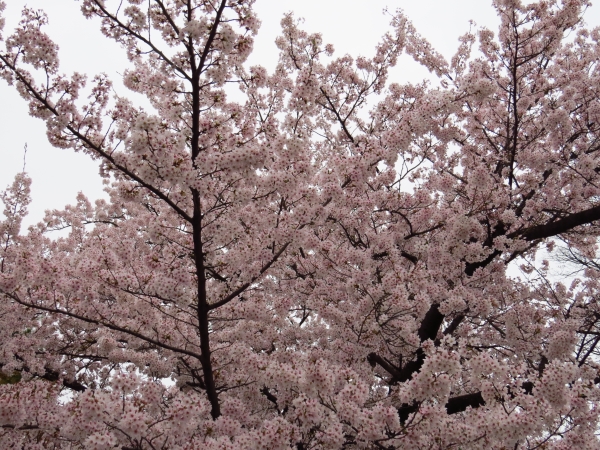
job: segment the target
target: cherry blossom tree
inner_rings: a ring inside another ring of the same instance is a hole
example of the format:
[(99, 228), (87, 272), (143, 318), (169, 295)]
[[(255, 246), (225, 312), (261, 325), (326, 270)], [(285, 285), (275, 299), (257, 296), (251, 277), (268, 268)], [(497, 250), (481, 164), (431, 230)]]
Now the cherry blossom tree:
[[(483, 28), (464, 35), (451, 62), (439, 55), (399, 11), (371, 57), (336, 56), (319, 34), (306, 34), (292, 15), (283, 17), (279, 64), (273, 72), (244, 64), (259, 26), (250, 0), (81, 0), (83, 15), (101, 20), (102, 32), (122, 45), (132, 65), (124, 75), (125, 86), (149, 99), (146, 109), (113, 93), (106, 75), (61, 74), (57, 47), (44, 32), (45, 13), (27, 8), (17, 29), (1, 37), (0, 74), (28, 103), (32, 115), (46, 121), (48, 140), (55, 146), (83, 152), (99, 161), (109, 199), (92, 204), (81, 194), (64, 210), (49, 211), (39, 225), (21, 231), (29, 200), (30, 179), (22, 172), (3, 194), (4, 219), (0, 224), (0, 445), (7, 449), (405, 449), (600, 448), (596, 433), (599, 412), (600, 272), (595, 255), (600, 215), (600, 30), (587, 30), (581, 20), (587, 0), (493, 1), (501, 22), (498, 32)], [(585, 268), (569, 285), (549, 281), (550, 262), (535, 263), (536, 254), (560, 241)], [(403, 51), (428, 68), (439, 81), (400, 85), (388, 81), (388, 73)], [(243, 101), (228, 101), (228, 94), (239, 88)], [(507, 273), (508, 267), (522, 267), (520, 279)]]

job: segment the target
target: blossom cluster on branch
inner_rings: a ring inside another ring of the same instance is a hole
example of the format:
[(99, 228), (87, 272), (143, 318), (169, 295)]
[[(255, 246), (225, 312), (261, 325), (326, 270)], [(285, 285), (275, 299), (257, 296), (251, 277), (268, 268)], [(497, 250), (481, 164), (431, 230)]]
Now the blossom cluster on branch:
[[(30, 198), (30, 178), (22, 172), (1, 196), (5, 206), (0, 231), (0, 447), (26, 449), (154, 450), (231, 449), (598, 449), (597, 429), (600, 403), (600, 265), (596, 259), (600, 211), (600, 31), (584, 27), (585, 0), (493, 0), (501, 24), (496, 32), (483, 28), (463, 35), (450, 62), (435, 51), (400, 11), (370, 57), (338, 56), (319, 34), (307, 34), (291, 14), (282, 19), (279, 63), (273, 72), (245, 65), (260, 23), (249, 0), (81, 0), (83, 16), (99, 20), (103, 34), (121, 44), (132, 64), (122, 77), (127, 88), (148, 98), (149, 109), (114, 94), (108, 77), (61, 73), (57, 46), (45, 32), (46, 14), (26, 8), (16, 30), (1, 33), (0, 74), (28, 102), (31, 115), (46, 121), (49, 143), (99, 159), (109, 198), (91, 203), (83, 194), (62, 210), (48, 211), (42, 223), (21, 231)], [(570, 284), (549, 281), (550, 263), (534, 264), (540, 248), (552, 252), (557, 242), (582, 269)], [(396, 84), (387, 77), (404, 52), (437, 76), (440, 83)], [(244, 101), (228, 101), (229, 86), (238, 86)], [(509, 265), (523, 268), (519, 279), (506, 273)]]

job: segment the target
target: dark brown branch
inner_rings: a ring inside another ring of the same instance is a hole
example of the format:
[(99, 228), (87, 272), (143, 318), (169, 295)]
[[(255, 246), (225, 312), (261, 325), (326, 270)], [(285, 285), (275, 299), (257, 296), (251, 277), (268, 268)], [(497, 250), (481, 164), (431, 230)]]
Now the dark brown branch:
[(150, 47), (153, 52), (160, 56), (163, 61), (190, 82), (190, 77), (184, 70), (179, 67), (170, 59), (148, 39), (133, 30), (128, 26), (119, 20), (116, 16), (111, 14), (100, 2), (96, 0), (94, 3), (100, 9), (104, 15), (132, 36)]
[(511, 233), (506, 237), (515, 238), (519, 237), (525, 240), (530, 241), (552, 237), (567, 232), (576, 227), (594, 222), (600, 219), (600, 205), (586, 210), (571, 214), (563, 218), (557, 220), (553, 222), (528, 228)]
[(155, 1), (159, 6), (163, 14), (163, 15), (167, 20), (175, 32), (175, 33), (179, 35), (180, 31), (179, 29), (168, 12), (162, 0), (155, 0)]
[(445, 406), (448, 414), (454, 414), (465, 411), (468, 407), (475, 408), (486, 405), (480, 391), (472, 394), (467, 394), (450, 398), (449, 399)]
[(278, 406), (278, 402), (276, 397), (271, 393), (267, 387), (263, 387), (260, 391), (267, 399), (268, 400), (277, 406)]
[(215, 279), (222, 282), (227, 282), (227, 279), (221, 275), (213, 269), (209, 267), (205, 267), (206, 271)]
[[(464, 412), (468, 407), (477, 408), (485, 405), (486, 404), (482, 396), (481, 392), (474, 392), (476, 393), (466, 394), (449, 398), (445, 406), (448, 414), (454, 414)], [(405, 404), (398, 408), (398, 412), (401, 422), (403, 423), (408, 419), (409, 415), (418, 411), (420, 403), (414, 401), (412, 405)], [(521, 387), (526, 395), (533, 395), (534, 382), (529, 381), (521, 383)], [(515, 398), (516, 394), (509, 389), (508, 394), (510, 398)], [(594, 384), (600, 384), (600, 377), (594, 379)], [(544, 362), (545, 356), (542, 361), (542, 364)], [(503, 401), (500, 397), (498, 400)]]
[[(378, 364), (392, 376), (388, 382), (391, 385), (408, 381), (414, 374), (420, 370), (425, 360), (425, 354), (422, 348), (418, 348), (415, 353), (415, 359), (406, 363), (401, 369), (396, 367), (380, 356), (374, 353), (370, 353), (367, 357), (368, 362), (373, 366)], [(440, 313), (438, 304), (433, 304), (425, 316), (418, 331), (418, 335), (422, 343), (429, 339), (434, 340), (443, 322), (444, 316)]]
[(206, 388), (206, 394), (211, 405), (211, 415), (213, 419), (217, 419), (221, 415), (220, 408), (220, 403), (216, 386), (212, 364), (210, 342), (210, 334), (209, 309), (204, 261), (204, 254), (202, 238), (202, 232), (203, 228), (200, 195), (197, 189), (192, 189), (194, 209), (192, 226), (193, 226), (194, 259), (196, 271), (197, 285), (197, 298), (198, 302), (196, 310), (198, 323), (198, 334), (200, 341), (201, 356), (200, 360), (204, 381)]
[[(87, 390), (87, 387), (80, 383), (75, 380), (71, 381), (64, 379), (62, 385), (68, 388), (77, 392), (83, 392)], [(54, 371), (50, 370), (46, 370), (46, 373), (39, 377), (48, 381), (54, 382), (59, 380), (60, 376), (59, 372)]]
[(400, 369), (390, 363), (389, 361), (373, 352), (367, 356), (367, 360), (373, 368), (377, 364), (380, 366), (392, 376), (392, 378), (400, 378), (401, 374)]
[[(477, 393), (467, 394), (449, 398), (445, 406), (448, 414), (454, 414), (464, 412), (468, 407), (477, 408), (486, 404), (480, 392), (475, 392)], [(397, 409), (401, 423), (405, 423), (411, 414), (415, 413), (419, 410), (420, 402), (413, 402), (413, 404), (405, 404)]]
[[(4, 376), (0, 371), (0, 382), (11, 384), (18, 383), (21, 379), (21, 371), (29, 373), (32, 372), (28, 366), (23, 366), (22, 369), (15, 371), (12, 376)], [(60, 377), (60, 373), (50, 369), (46, 369), (45, 373), (41, 375), (33, 373), (33, 376), (42, 379), (52, 382), (58, 381)], [(71, 381), (63, 379), (62, 385), (77, 392), (84, 392), (88, 388), (75, 380)], [(17, 359), (22, 360), (18, 355), (15, 355)], [(0, 370), (4, 365), (0, 363)]]
[(211, 47), (217, 32), (218, 27), (220, 23), (222, 15), (226, 5), (226, 0), (222, 0), (219, 8), (217, 12), (216, 17), (207, 40), (202, 54), (199, 63), (197, 73), (198, 77), (202, 72)]
[(478, 268), (482, 268), (487, 266), (490, 263), (498, 256), (502, 253), (500, 250), (496, 250), (487, 257), (487, 258), (482, 261), (471, 263), (466, 263), (464, 272), (467, 276), (472, 276)]
[(419, 259), (415, 256), (404, 251), (401, 251), (401, 256), (407, 259), (413, 263), (413, 264), (417, 264), (418, 260)]
[[(143, 187), (149, 190), (166, 203), (186, 221), (191, 223), (191, 217), (180, 207), (176, 204), (165, 194), (159, 189), (147, 183), (132, 171), (124, 166), (117, 163), (114, 158), (99, 146), (95, 144), (71, 125), (67, 125), (66, 129), (89, 149), (95, 152), (101, 157), (111, 164), (123, 174), (137, 182)], [(23, 76), (11, 62), (4, 56), (0, 53), (0, 59), (13, 73), (16, 77), (25, 87), (32, 97), (38, 101), (49, 111), (57, 117), (61, 114), (51, 105), (46, 98), (36, 91), (27, 78)]]
[[(532, 241), (555, 236), (568, 231), (578, 226), (584, 225), (600, 219), (600, 205), (587, 210), (572, 214), (554, 222), (536, 226), (514, 232), (508, 235), (509, 238), (521, 238), (528, 241)], [(421, 342), (430, 339), (434, 340), (445, 317), (439, 311), (439, 304), (432, 305), (421, 323), (418, 333)], [(392, 376), (391, 382), (404, 381), (412, 377), (410, 370), (416, 371), (420, 370), (424, 360), (424, 356), (419, 355), (420, 348), (417, 352), (417, 359), (410, 362), (401, 370), (402, 376), (400, 377)], [(489, 264), (498, 256), (503, 252), (496, 250), (484, 260), (474, 263), (468, 263), (465, 267), (465, 273), (471, 277), (477, 269), (485, 267)], [(449, 333), (453, 332), (464, 319), (464, 315), (460, 315), (455, 318), (446, 331)]]
[(346, 126), (346, 120), (342, 119), (338, 111), (333, 103), (322, 87), (320, 87), (320, 90), (326, 99), (330, 106), (330, 108), (325, 108), (334, 113), (344, 132), (348, 138), (352, 143), (355, 143), (355, 140), (349, 131)]
[(16, 426), (12, 425), (6, 424), (8, 425), (2, 425), (1, 428), (7, 429), (11, 429), (21, 431), (38, 430), (40, 426), (34, 425), (25, 425), (18, 427), (14, 427)]
[(457, 329), (460, 324), (464, 320), (465, 316), (464, 314), (460, 314), (456, 316), (455, 317), (445, 330), (443, 331), (444, 335), (451, 335)]
[(422, 321), (418, 331), (418, 335), (422, 343), (428, 339), (435, 340), (435, 339), (444, 319), (444, 315), (439, 312), (439, 304), (432, 304)]
[(285, 250), (286, 250), (290, 243), (284, 244), (281, 249), (277, 252), (269, 262), (262, 267), (258, 275), (251, 280), (250, 282), (246, 283), (219, 301), (209, 305), (209, 309), (212, 310), (224, 305), (228, 303), (242, 293), (265, 273), (278, 259)]
[(0, 290), (0, 294), (4, 294), (21, 305), (27, 307), (55, 314), (60, 314), (80, 320), (84, 322), (108, 328), (109, 329), (127, 334), (164, 349), (194, 357), (197, 359), (201, 359), (201, 355), (197, 353), (184, 349), (179, 348), (169, 345), (148, 337), (138, 332), (100, 320), (94, 319), (67, 311), (43, 306), (38, 304), (24, 302), (16, 295)]
[(400, 421), (400, 422), (404, 424), (406, 422), (410, 415), (417, 412), (419, 408), (419, 403), (417, 402), (412, 402), (414, 403), (410, 405), (408, 404), (404, 404), (400, 407), (397, 409)]
[[(194, 258), (197, 282), (197, 298), (198, 302), (196, 310), (198, 322), (198, 334), (200, 341), (201, 356), (200, 361), (206, 390), (206, 394), (211, 405), (211, 417), (216, 420), (221, 414), (219, 401), (212, 364), (210, 342), (210, 325), (208, 316), (211, 308), (208, 299), (206, 281), (206, 268), (204, 264), (204, 254), (202, 237), (203, 229), (203, 214), (200, 197), (200, 193), (196, 188), (192, 188), (193, 206), (192, 224), (193, 232)], [(219, 26), (222, 14), (226, 5), (226, 0), (222, 0), (213, 23), (198, 66), (196, 64), (191, 38), (189, 39), (188, 50), (192, 74), (191, 80), (192, 86), (192, 134), (191, 139), (192, 161), (195, 168), (195, 161), (200, 151), (198, 140), (199, 136), (200, 110), (200, 92), (201, 88), (199, 80)], [(191, 21), (191, 12), (188, 5), (188, 16)]]

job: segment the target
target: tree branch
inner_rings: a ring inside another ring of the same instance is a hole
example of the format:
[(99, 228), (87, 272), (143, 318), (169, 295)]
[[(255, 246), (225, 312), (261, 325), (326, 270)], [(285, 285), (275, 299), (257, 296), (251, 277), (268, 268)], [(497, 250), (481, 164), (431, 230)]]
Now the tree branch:
[(563, 218), (557, 220), (553, 222), (528, 228), (511, 233), (506, 237), (513, 238), (519, 237), (528, 241), (537, 240), (555, 236), (569, 231), (575, 227), (591, 223), (600, 219), (600, 205), (586, 210), (571, 214)]
[(160, 56), (160, 58), (182, 76), (189, 81), (191, 81), (190, 77), (184, 70), (179, 67), (170, 59), (148, 39), (132, 30), (131, 28), (119, 20), (116, 16), (111, 14), (99, 1), (95, 0), (94, 2), (97, 7), (101, 10), (103, 14), (132, 36), (150, 47), (153, 52)]
[[(159, 189), (147, 183), (132, 171), (116, 162), (113, 157), (104, 150), (100, 146), (95, 144), (72, 125), (65, 127), (80, 141), (88, 148), (96, 153), (111, 164), (123, 174), (137, 182), (143, 187), (149, 190), (166, 203), (185, 220), (191, 223), (192, 219), (183, 209), (176, 204), (165, 194)], [(7, 65), (14, 74), (25, 87), (32, 97), (41, 103), (49, 111), (57, 117), (61, 114), (50, 104), (46, 98), (36, 91), (32, 85), (4, 55), (0, 54), (0, 61)]]
[(84, 322), (93, 324), (105, 327), (109, 329), (127, 334), (164, 349), (194, 357), (199, 360), (201, 359), (201, 355), (197, 353), (184, 349), (179, 348), (169, 345), (148, 337), (138, 332), (116, 325), (99, 320), (94, 319), (67, 311), (43, 306), (38, 304), (28, 303), (23, 301), (16, 295), (0, 290), (0, 294), (4, 294), (18, 303), (23, 306), (56, 314), (60, 314), (80, 320)]
[(243, 285), (221, 300), (209, 305), (209, 310), (215, 309), (228, 303), (236, 297), (242, 293), (263, 274), (270, 268), (272, 264), (276, 262), (281, 255), (287, 248), (291, 242), (287, 242), (289, 243), (284, 244), (281, 249), (277, 252), (269, 262), (262, 267), (258, 275), (249, 282)]
[(202, 54), (199, 63), (197, 73), (198, 78), (202, 72), (211, 47), (214, 39), (216, 35), (219, 23), (220, 23), (221, 17), (226, 5), (226, 0), (222, 0), (219, 8), (217, 12), (216, 17), (207, 40)]

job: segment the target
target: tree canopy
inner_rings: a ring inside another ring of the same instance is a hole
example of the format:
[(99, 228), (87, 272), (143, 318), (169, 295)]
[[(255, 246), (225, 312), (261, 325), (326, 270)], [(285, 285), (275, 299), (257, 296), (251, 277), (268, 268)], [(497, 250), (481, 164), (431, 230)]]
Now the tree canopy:
[[(319, 34), (307, 34), (291, 13), (282, 19), (279, 63), (273, 72), (245, 65), (260, 23), (252, 9), (253, 0), (81, 0), (82, 14), (100, 19), (103, 35), (120, 43), (132, 64), (122, 77), (127, 88), (148, 98), (147, 108), (114, 93), (106, 75), (62, 74), (56, 45), (44, 31), (46, 15), (26, 8), (16, 30), (1, 32), (0, 75), (28, 101), (30, 114), (46, 122), (49, 143), (97, 158), (109, 198), (92, 203), (81, 193), (74, 205), (49, 212), (40, 224), (22, 231), (31, 180), (22, 172), (3, 194), (4, 218), (0, 225), (0, 447), (10, 449), (180, 450), (205, 449), (598, 449), (600, 308), (597, 251), (600, 211), (600, 30), (585, 29), (582, 19), (588, 0), (493, 1), (501, 23), (497, 31), (481, 28), (464, 34), (450, 62), (434, 50), (400, 11), (370, 57), (338, 56)], [(566, 284), (548, 278), (553, 262), (535, 263), (536, 254), (559, 245), (583, 269)], [(404, 52), (435, 74), (436, 82), (397, 84), (387, 74)], [(525, 275), (517, 279), (506, 271), (519, 265)], [(232, 101), (231, 88), (241, 91)]]

